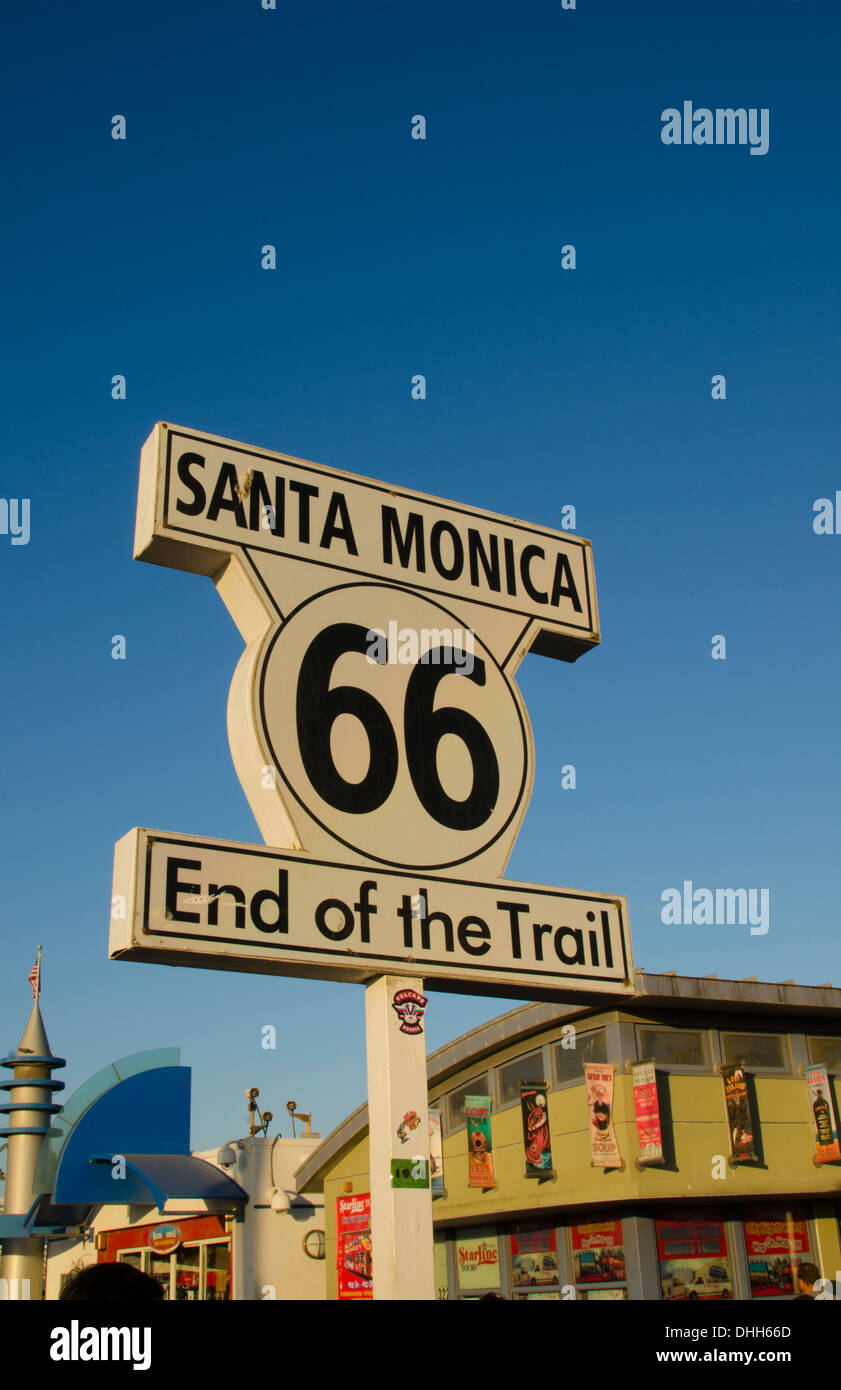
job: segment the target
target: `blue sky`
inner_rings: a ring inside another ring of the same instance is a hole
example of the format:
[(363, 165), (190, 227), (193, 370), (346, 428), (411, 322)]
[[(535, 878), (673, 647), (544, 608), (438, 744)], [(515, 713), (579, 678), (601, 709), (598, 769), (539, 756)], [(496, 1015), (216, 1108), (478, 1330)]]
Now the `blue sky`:
[[(134, 825), (248, 841), (260, 839), (228, 753), (225, 700), (242, 641), (210, 581), (131, 560), (140, 445), (160, 418), (555, 527), (569, 502), (593, 544), (603, 643), (573, 666), (528, 656), (519, 673), (537, 744), (535, 791), (507, 873), (520, 879), (628, 894), (636, 964), (650, 970), (841, 983), (838, 882), (841, 536), (815, 536), (812, 503), (839, 490), (839, 189), (837, 75), (841, 14), (834, 4), (657, 3), (397, 4), (223, 0), (45, 1), (9, 12), (3, 61), (5, 417), (1, 496), (31, 499), (30, 544), (0, 536), (4, 621), (0, 1046), (15, 1046), (32, 1001), (26, 980), (39, 940), (45, 944), (43, 1013), (71, 1089), (108, 1060), (147, 1047), (177, 1044), (194, 1072), (194, 1144), (210, 1145), (244, 1131), (246, 1085), (277, 1115), (295, 1098), (324, 1134), (366, 1095), (362, 988), (107, 961), (113, 843)], [(770, 889), (771, 929), (662, 925), (659, 895), (687, 878), (697, 886)], [(769, 108), (770, 148), (664, 146), (660, 111), (683, 104)], [(509, 1005), (436, 994), (427, 1013), (430, 1050)], [(277, 1052), (260, 1049), (261, 1025), (278, 1027)], [(277, 246), (277, 271), (260, 270), (260, 246)], [(427, 400), (410, 399), (413, 374), (427, 376)], [(427, 116), (427, 140), (409, 138), (415, 113)], [(575, 244), (577, 269), (562, 271), (560, 247)], [(576, 766), (577, 789), (561, 791), (561, 766)], [(113, 114), (126, 115), (127, 140), (111, 140)], [(711, 660), (713, 635), (727, 637), (727, 661)], [(127, 660), (111, 660), (112, 635), (126, 636)], [(111, 399), (113, 374), (126, 375), (127, 399)], [(726, 375), (727, 400), (710, 397), (715, 373)]]

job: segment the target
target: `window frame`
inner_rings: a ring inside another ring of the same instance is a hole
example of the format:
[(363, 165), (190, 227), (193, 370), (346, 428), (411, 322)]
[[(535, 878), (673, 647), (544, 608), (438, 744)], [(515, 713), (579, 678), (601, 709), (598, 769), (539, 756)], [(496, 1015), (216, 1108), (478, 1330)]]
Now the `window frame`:
[(495, 1104), (492, 1114), (521, 1104), (519, 1094), (509, 1099), (503, 1099), (503, 1084), (502, 1072), (507, 1068), (513, 1066), (522, 1060), (540, 1055), (542, 1059), (543, 1076), (539, 1078), (545, 1085), (547, 1089), (551, 1089), (551, 1071), (546, 1069), (546, 1048), (544, 1044), (539, 1047), (519, 1054), (505, 1062), (497, 1064), (492, 1070), (496, 1075), (497, 1084), (496, 1090), (500, 1100)]
[[(450, 1118), (450, 1097), (461, 1092), (469, 1094), (475, 1080), (480, 1080), (483, 1075), (487, 1078), (488, 1089), (485, 1093), (490, 1096), (492, 1102), (491, 1113), (496, 1113), (496, 1099), (494, 1083), (495, 1077), (495, 1069), (491, 1067), (465, 1083), (460, 1084), (443, 1093), (432, 1103), (439, 1106), (444, 1105), (442, 1116), (447, 1131), (442, 1130), (442, 1143), (445, 1133), (448, 1137), (462, 1128), (466, 1127), (466, 1117), (462, 1111), (459, 1119), (453, 1122)], [(475, 1094), (484, 1094), (480, 1090)]]
[[(561, 1078), (556, 1055), (557, 1049), (562, 1047), (562, 1037), (550, 1043), (551, 1081), (551, 1089), (560, 1091), (576, 1085), (584, 1085), (585, 1080), (582, 1063), (582, 1076), (571, 1078)], [(596, 1065), (607, 1065), (610, 1061), (607, 1044), (607, 1026), (603, 1024), (593, 1028), (576, 1030), (576, 1041), (583, 1037), (600, 1032), (604, 1035), (604, 1045), (605, 1057), (604, 1062), (597, 1062)], [(566, 1049), (570, 1051), (577, 1051), (577, 1049)], [(617, 1074), (621, 1071), (617, 1067)]]
[[(744, 1068), (753, 1075), (778, 1076), (789, 1076), (793, 1075), (792, 1056), (789, 1038), (786, 1032), (774, 1033), (767, 1030), (748, 1030), (744, 1029), (732, 1030), (718, 1028), (718, 1039), (722, 1066), (727, 1067), (743, 1064)], [(770, 1037), (779, 1041), (784, 1061), (781, 1066), (772, 1066), (756, 1064), (742, 1056), (727, 1058), (725, 1054), (725, 1045), (723, 1040), (727, 1037)]]
[[(644, 1060), (653, 1062), (657, 1071), (699, 1075), (713, 1073), (714, 1063), (711, 1030), (707, 1028), (689, 1028), (651, 1022), (653, 1023), (635, 1023), (635, 1033), (637, 1061)], [(680, 1034), (696, 1034), (700, 1039), (705, 1060), (701, 1063), (674, 1062), (658, 1058), (654, 1049), (644, 1038), (643, 1033), (652, 1031)]]

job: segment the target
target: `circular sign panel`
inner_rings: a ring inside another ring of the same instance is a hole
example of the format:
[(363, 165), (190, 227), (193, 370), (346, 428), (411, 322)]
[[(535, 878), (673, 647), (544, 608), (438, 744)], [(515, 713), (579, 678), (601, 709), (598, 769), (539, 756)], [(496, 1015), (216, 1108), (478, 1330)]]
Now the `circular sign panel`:
[(299, 806), (342, 845), (372, 860), (402, 868), (444, 869), (480, 855), (504, 833), (522, 805), (528, 783), (531, 745), (520, 700), (501, 667), (476, 635), (438, 602), (395, 586), (353, 583), (314, 596), (290, 614), (269, 644), (260, 679), (259, 707), (266, 742), (275, 767)]
[(176, 1224), (166, 1223), (157, 1226), (149, 1232), (148, 1241), (149, 1247), (159, 1253), (169, 1253), (178, 1248), (181, 1242), (181, 1230)]

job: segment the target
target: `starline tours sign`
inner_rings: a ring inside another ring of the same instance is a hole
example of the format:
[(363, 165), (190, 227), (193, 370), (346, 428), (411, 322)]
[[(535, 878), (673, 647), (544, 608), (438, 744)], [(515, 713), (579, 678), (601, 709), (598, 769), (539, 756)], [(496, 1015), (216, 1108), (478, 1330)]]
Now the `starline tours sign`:
[(267, 847), (136, 828), (116, 846), (110, 948), (111, 957), (362, 982), (383, 974), (418, 977), (432, 988), (517, 997), (633, 993), (633, 966), (624, 897), (520, 883), (501, 877), (532, 792), (535, 754), (529, 720), (513, 675), (527, 651), (571, 662), (600, 641), (590, 542), (579, 538), (171, 425), (158, 424), (142, 450), (135, 557), (212, 577), (246, 643), (229, 691), (228, 730), (234, 764)]

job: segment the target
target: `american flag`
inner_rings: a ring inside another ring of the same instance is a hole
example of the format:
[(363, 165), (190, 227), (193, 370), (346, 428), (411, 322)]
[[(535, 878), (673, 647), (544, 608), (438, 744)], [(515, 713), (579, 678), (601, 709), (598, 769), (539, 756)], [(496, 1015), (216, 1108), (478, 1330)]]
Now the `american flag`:
[(28, 979), (33, 991), (33, 998), (37, 1001), (40, 994), (41, 985), (40, 984), (40, 973), (41, 951), (39, 947), (36, 962), (29, 975)]

